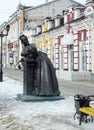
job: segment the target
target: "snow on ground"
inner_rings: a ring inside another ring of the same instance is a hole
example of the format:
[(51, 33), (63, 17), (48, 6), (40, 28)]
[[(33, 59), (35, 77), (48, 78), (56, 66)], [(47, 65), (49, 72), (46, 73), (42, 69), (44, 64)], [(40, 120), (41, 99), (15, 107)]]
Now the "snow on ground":
[(73, 116), (75, 112), (74, 102), (74, 98), (72, 96), (68, 97), (65, 96), (65, 99), (61, 100), (53, 101), (35, 102), (24, 102), (16, 100), (17, 94), (22, 93), (23, 93), (23, 83), (17, 81), (9, 78), (8, 77), (4, 77), (4, 81), (2, 82), (0, 82), (0, 130), (94, 130), (94, 122), (84, 123), (83, 122), (81, 126), (79, 126), (79, 122), (78, 119), (73, 120)]

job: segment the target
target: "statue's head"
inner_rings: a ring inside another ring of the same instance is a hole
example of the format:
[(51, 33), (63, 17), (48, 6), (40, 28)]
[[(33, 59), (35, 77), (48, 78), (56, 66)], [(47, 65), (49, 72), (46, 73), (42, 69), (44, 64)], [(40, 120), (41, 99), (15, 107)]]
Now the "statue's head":
[(26, 37), (23, 33), (19, 38), (21, 41), (21, 43), (25, 45), (25, 46), (29, 44), (27, 36)]

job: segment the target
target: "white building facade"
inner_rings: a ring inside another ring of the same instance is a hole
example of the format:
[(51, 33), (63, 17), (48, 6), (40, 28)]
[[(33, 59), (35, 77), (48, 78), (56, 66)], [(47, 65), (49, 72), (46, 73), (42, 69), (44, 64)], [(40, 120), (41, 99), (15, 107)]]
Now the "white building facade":
[(67, 80), (94, 80), (94, 37), (93, 39), (94, 29), (94, 6), (92, 1), (89, 2), (91, 3), (87, 3), (86, 6), (87, 7), (76, 6), (72, 5), (66, 9), (63, 16), (62, 15), (57, 17), (53, 19), (50, 18), (43, 21), (45, 22), (42, 25), (42, 29), (40, 33), (33, 36), (35, 42), (38, 48), (42, 51), (48, 54), (48, 56), (52, 62), (56, 70), (56, 71), (58, 78), (64, 79)]
[[(56, 0), (52, 2), (49, 2), (40, 6), (33, 8), (34, 7), (28, 8), (19, 8), (19, 15), (15, 15), (14, 20), (12, 18), (9, 22), (11, 26), (11, 29), (9, 35), (7, 39), (7, 44), (8, 42), (6, 53), (7, 51), (7, 66), (10, 66), (10, 61), (14, 67), (20, 59), (21, 57), (20, 55), (22, 47), (18, 38), (20, 34), (20, 33), (24, 33), (28, 38), (30, 43), (33, 44), (33, 43), (37, 45), (38, 50), (42, 51), (48, 54), (48, 56), (52, 62), (56, 71), (57, 77), (66, 80), (94, 80), (94, 27), (94, 2), (91, 0), (92, 1), (87, 1), (86, 6), (84, 6), (74, 1), (70, 0)], [(12, 51), (13, 55), (9, 53)], [(17, 39), (13, 40), (13, 38), (14, 37)]]

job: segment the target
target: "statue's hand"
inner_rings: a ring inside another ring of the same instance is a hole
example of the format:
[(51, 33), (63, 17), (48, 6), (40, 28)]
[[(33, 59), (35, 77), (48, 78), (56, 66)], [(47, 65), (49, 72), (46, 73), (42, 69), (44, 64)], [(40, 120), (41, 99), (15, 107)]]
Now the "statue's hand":
[(26, 59), (23, 58), (22, 57), (20, 61), (22, 62)]

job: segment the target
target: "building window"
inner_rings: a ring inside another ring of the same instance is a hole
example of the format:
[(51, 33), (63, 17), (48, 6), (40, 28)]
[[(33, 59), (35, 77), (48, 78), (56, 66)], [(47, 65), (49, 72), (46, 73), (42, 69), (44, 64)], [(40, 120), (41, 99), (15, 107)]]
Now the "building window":
[(55, 68), (55, 49), (53, 45), (52, 50), (52, 62)]
[(63, 52), (61, 52), (61, 69), (65, 68), (64, 67), (64, 62), (63, 64), (64, 60), (63, 62), (64, 58)]
[(45, 51), (48, 56), (48, 48), (46, 48)]
[(74, 68), (74, 53), (72, 49), (70, 53), (71, 59), (71, 70), (75, 69)]
[(86, 41), (87, 39), (87, 32), (85, 28), (84, 30), (78, 31), (78, 37), (79, 41)]
[(86, 50), (82, 50), (82, 70), (85, 71), (87, 70), (87, 51)]

